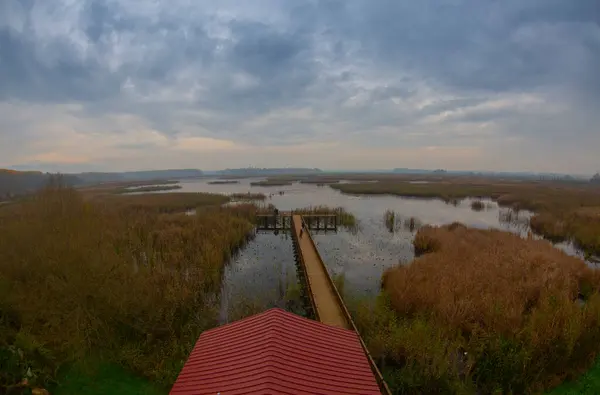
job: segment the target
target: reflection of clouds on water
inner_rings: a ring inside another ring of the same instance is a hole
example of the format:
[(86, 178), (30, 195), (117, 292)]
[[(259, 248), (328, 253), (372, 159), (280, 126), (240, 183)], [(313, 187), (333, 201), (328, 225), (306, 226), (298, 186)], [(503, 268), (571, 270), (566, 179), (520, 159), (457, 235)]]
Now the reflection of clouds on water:
[[(473, 227), (502, 229), (526, 236), (529, 230), (529, 219), (532, 214), (526, 211), (515, 212), (501, 207), (491, 200), (482, 200), (486, 208), (481, 211), (474, 211), (471, 207), (472, 199), (466, 199), (454, 205), (445, 203), (440, 200), (407, 198), (386, 195), (360, 196), (345, 195), (336, 190), (311, 184), (295, 183), (289, 186), (265, 187), (251, 187), (249, 183), (257, 179), (244, 179), (239, 184), (219, 185), (209, 185), (203, 180), (188, 181), (182, 182), (182, 192), (243, 193), (263, 193), (270, 197), (264, 203), (276, 205), (281, 211), (311, 206), (324, 205), (344, 208), (356, 216), (360, 227), (356, 233), (341, 230), (337, 233), (315, 234), (314, 238), (331, 275), (344, 274), (347, 288), (356, 292), (373, 294), (378, 292), (383, 271), (399, 263), (409, 263), (414, 257), (412, 242), (415, 233), (405, 226), (400, 226), (391, 233), (387, 230), (384, 217), (386, 210), (393, 210), (402, 222), (414, 217), (423, 225), (441, 225), (457, 222)], [(280, 235), (260, 235), (229, 266), (225, 276), (231, 301), (242, 296), (260, 297), (289, 280), (282, 277), (296, 279), (291, 241)], [(272, 305), (282, 302), (276, 294), (263, 297)], [(571, 246), (557, 246), (572, 254), (577, 252)], [(284, 195), (279, 195), (279, 191), (284, 191)]]
[(239, 308), (241, 303), (256, 304), (266, 307), (285, 307), (285, 295), (290, 285), (297, 283), (296, 269), (294, 261), (292, 244), (288, 234), (282, 233), (278, 235), (270, 234), (258, 234), (227, 266), (224, 271), (221, 301), (221, 322), (227, 322), (229, 314)]

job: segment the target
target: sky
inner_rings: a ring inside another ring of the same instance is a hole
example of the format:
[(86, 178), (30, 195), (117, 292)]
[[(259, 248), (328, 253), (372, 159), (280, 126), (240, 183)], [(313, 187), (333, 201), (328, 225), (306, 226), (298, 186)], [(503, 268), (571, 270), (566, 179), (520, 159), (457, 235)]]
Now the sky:
[(325, 169), (382, 169), (394, 167), (553, 172), (591, 174), (600, 171), (600, 0), (213, 0), (1, 0), (0, 5), (0, 166), (63, 172), (191, 168), (209, 170), (238, 167), (317, 167)]

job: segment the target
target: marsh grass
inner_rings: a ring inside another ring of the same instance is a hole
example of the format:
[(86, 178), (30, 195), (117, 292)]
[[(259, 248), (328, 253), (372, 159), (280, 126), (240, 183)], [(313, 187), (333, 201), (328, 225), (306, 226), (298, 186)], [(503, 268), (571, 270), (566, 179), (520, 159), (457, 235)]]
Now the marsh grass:
[(252, 186), (268, 187), (275, 186), (287, 186), (292, 185), (292, 181), (289, 181), (277, 179), (267, 179), (267, 180), (252, 182), (249, 184)]
[(471, 209), (474, 211), (483, 211), (486, 207), (485, 203), (480, 200), (476, 200), (471, 202)]
[(516, 211), (529, 210), (537, 214), (531, 218), (531, 228), (537, 233), (554, 241), (572, 240), (574, 244), (589, 254), (600, 255), (600, 193), (600, 188), (583, 185), (573, 185), (562, 183), (479, 181), (468, 182), (457, 180), (451, 181), (448, 180), (424, 184), (396, 181), (382, 181), (374, 183), (361, 183), (335, 184), (330, 186), (344, 193), (355, 194), (388, 194), (408, 197), (437, 199), (456, 204), (461, 200), (469, 197), (480, 198), (489, 198), (496, 201), (501, 207), (509, 207)]
[(262, 200), (266, 200), (267, 196), (265, 194), (261, 193), (253, 193), (247, 192), (249, 193), (234, 193), (230, 195), (230, 198), (235, 201), (245, 201)]
[(234, 184), (238, 184), (241, 182), (238, 180), (214, 180), (216, 181), (211, 181), (206, 184), (213, 185), (223, 185)]
[(180, 213), (201, 207), (211, 207), (220, 205), (228, 202), (229, 198), (223, 195), (199, 193), (147, 193), (149, 194), (129, 195), (102, 195), (93, 198), (93, 201), (107, 209), (114, 210), (120, 210), (124, 212), (157, 213)]
[(152, 186), (146, 186), (132, 188), (130, 187), (117, 188), (112, 192), (116, 194), (141, 193), (145, 193), (164, 191), (172, 191), (181, 189), (183, 187), (180, 185), (156, 185)]
[(419, 230), (414, 245), (423, 255), (407, 266), (399, 266), (386, 272), (383, 278), (384, 294), (375, 306), (359, 310), (357, 323), (362, 329), (372, 352), (386, 361), (389, 380), (403, 391), (465, 393), (534, 393), (554, 387), (566, 378), (573, 378), (589, 366), (598, 355), (600, 335), (600, 276), (580, 260), (555, 249), (547, 241), (522, 238), (507, 232), (466, 228), (458, 223), (442, 227), (425, 227)]
[(396, 217), (396, 213), (392, 210), (387, 209), (384, 215), (384, 222), (385, 226), (390, 233), (394, 233), (396, 229), (396, 223), (395, 219)]
[[(218, 311), (215, 294), (219, 291), (223, 265), (236, 249), (244, 244), (252, 230), (251, 218), (254, 212), (249, 209), (218, 207), (228, 198), (215, 195), (189, 194), (165, 194), (126, 196), (108, 196), (90, 200), (73, 190), (53, 185), (29, 200), (0, 213), (0, 353), (13, 362), (11, 373), (2, 372), (0, 386), (4, 390), (31, 369), (30, 383), (46, 384), (54, 380), (59, 366), (94, 355), (166, 386), (173, 382), (201, 331), (217, 325)], [(172, 213), (203, 206), (194, 217)]]
[(350, 230), (358, 230), (358, 222), (355, 216), (342, 207), (331, 207), (323, 205), (318, 206), (312, 206), (293, 210), (294, 214), (308, 215), (312, 214), (333, 215), (337, 215), (338, 224)]

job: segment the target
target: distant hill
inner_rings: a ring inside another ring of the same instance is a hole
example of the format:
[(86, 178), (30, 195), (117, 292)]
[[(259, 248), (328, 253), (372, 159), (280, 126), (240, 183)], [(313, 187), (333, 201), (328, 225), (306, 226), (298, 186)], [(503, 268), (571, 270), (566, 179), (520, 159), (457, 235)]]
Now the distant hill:
[(591, 183), (596, 184), (600, 184), (600, 173), (596, 173), (590, 180)]
[(400, 168), (396, 168), (392, 170), (394, 173), (407, 174), (430, 174), (434, 172), (432, 170), (418, 169)]
[(168, 179), (191, 178), (203, 176), (204, 173), (200, 170), (196, 169), (170, 169), (168, 170), (136, 171), (128, 172), (117, 172), (109, 173), (95, 172), (79, 173), (75, 175), (87, 184), (92, 184), (108, 182), (145, 181), (149, 180)]
[(222, 170), (217, 172), (218, 175), (225, 176), (238, 176), (243, 177), (283, 175), (292, 175), (317, 174), (322, 173), (322, 170), (315, 168), (241, 168), (237, 169), (228, 169)]
[[(70, 186), (75, 186), (88, 185), (111, 182), (146, 181), (154, 180), (175, 179), (199, 177), (203, 175), (202, 171), (195, 169), (172, 169), (168, 170), (143, 171), (106, 173), (98, 172), (91, 172), (61, 175), (64, 183)], [(0, 169), (0, 201), (10, 199), (14, 197), (34, 192), (44, 187), (48, 182), (52, 174), (35, 171), (19, 171), (7, 169)]]
[(496, 172), (492, 171), (469, 171), (447, 170), (440, 169), (436, 170), (415, 169), (403, 168), (396, 168), (392, 172), (402, 174), (413, 174), (417, 175), (432, 174), (438, 175), (461, 176), (491, 177), (512, 179), (533, 180), (559, 181), (568, 182), (580, 182), (586, 180), (579, 176), (575, 177), (567, 174), (551, 173), (519, 172), (506, 172), (500, 171)]
[[(40, 189), (47, 185), (52, 174), (33, 171), (18, 171), (6, 169), (0, 169), (0, 201), (10, 199), (14, 197), (30, 193)], [(71, 175), (66, 175), (61, 178), (68, 185), (74, 186), (82, 182), (78, 177)]]

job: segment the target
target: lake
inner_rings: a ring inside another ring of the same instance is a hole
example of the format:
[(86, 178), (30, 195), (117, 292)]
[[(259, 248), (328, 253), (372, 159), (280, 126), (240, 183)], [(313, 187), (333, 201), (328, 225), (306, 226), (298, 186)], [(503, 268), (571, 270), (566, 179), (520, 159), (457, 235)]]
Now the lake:
[[(501, 229), (524, 235), (529, 231), (528, 221), (532, 213), (524, 211), (515, 213), (509, 209), (499, 207), (494, 201), (484, 201), (486, 208), (481, 211), (471, 210), (471, 199), (465, 199), (456, 206), (433, 199), (418, 199), (384, 195), (366, 196), (345, 195), (327, 186), (295, 183), (289, 186), (253, 187), (249, 184), (261, 179), (240, 179), (238, 184), (208, 184), (212, 179), (192, 180), (182, 180), (180, 192), (203, 192), (229, 194), (236, 193), (263, 193), (269, 197), (264, 203), (271, 203), (282, 211), (321, 205), (343, 207), (358, 218), (358, 228), (354, 230), (341, 230), (336, 233), (314, 234), (315, 241), (331, 275), (344, 275), (346, 291), (356, 295), (373, 296), (379, 292), (381, 275), (388, 268), (401, 263), (409, 263), (414, 257), (412, 242), (417, 229), (411, 230), (402, 223), (412, 216), (422, 225), (440, 225), (459, 222), (472, 227)], [(227, 322), (235, 309), (249, 304), (270, 307), (289, 307), (287, 291), (297, 283), (296, 269), (292, 251), (292, 244), (288, 234), (259, 233), (230, 263), (225, 270), (223, 284), (221, 318), (223, 322)], [(396, 212), (396, 225), (392, 233), (385, 225), (384, 216), (387, 209)], [(556, 246), (573, 255), (584, 256), (571, 245), (565, 243)]]

